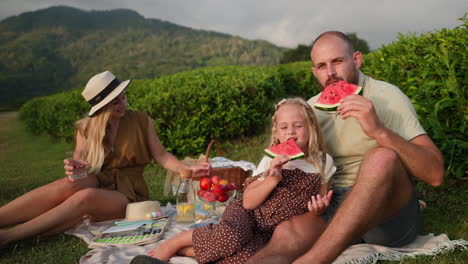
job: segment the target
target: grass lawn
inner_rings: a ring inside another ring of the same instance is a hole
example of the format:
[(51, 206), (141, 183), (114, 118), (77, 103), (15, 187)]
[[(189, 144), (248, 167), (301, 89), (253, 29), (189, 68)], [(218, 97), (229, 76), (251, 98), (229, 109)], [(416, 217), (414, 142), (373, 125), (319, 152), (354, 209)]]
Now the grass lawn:
[[(72, 144), (55, 141), (45, 136), (31, 136), (14, 114), (0, 113), (0, 206), (8, 202), (30, 190), (64, 176), (63, 161), (66, 151), (73, 148)], [(452, 239), (468, 239), (468, 209), (468, 190), (466, 181), (446, 180), (441, 187), (433, 188), (418, 182), (417, 188), (421, 198), (428, 204), (428, 208), (423, 211), (424, 223), (423, 234), (432, 233), (437, 234), (446, 233)], [(0, 263), (77, 263), (80, 257), (89, 250), (83, 241), (75, 237), (64, 235), (57, 235), (52, 237), (42, 238), (35, 238), (11, 244), (7, 247), (0, 249)], [(248, 160), (255, 163), (259, 161), (264, 144), (267, 140), (265, 135), (254, 138), (223, 144), (223, 149), (229, 150), (224, 156), (236, 160)], [(145, 177), (149, 185), (152, 200), (167, 201), (173, 201), (173, 197), (166, 197), (162, 195), (165, 171), (157, 165), (150, 165), (145, 172)], [(432, 257), (421, 257), (406, 260), (399, 263), (466, 263), (468, 259), (468, 251), (457, 250), (450, 253)], [(382, 263), (396, 263), (394, 262), (378, 262)]]

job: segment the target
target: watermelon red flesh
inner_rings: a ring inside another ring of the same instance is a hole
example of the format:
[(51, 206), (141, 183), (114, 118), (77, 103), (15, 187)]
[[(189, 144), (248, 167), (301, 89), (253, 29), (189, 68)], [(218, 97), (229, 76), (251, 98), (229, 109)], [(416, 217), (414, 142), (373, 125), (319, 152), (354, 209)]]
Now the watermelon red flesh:
[(304, 157), (304, 154), (300, 148), (299, 148), (294, 140), (287, 140), (287, 141), (268, 148), (264, 150), (265, 153), (272, 158), (273, 158), (280, 155), (284, 155), (288, 156), (292, 159), (290, 160), (298, 159)]
[(340, 104), (339, 101), (343, 98), (350, 95), (355, 94), (362, 94), (362, 87), (354, 84), (348, 83), (344, 81), (338, 81), (326, 86), (321, 95), (317, 101), (314, 105), (315, 108), (320, 110), (327, 111), (336, 111), (336, 110)]

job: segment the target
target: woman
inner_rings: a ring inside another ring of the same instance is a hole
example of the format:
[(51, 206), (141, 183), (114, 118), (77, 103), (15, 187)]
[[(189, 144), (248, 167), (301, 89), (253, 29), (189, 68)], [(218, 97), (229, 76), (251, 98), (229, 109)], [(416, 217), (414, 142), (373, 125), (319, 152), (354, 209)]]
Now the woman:
[[(107, 71), (91, 77), (81, 95), (92, 105), (89, 115), (76, 123), (76, 144), (75, 149), (89, 153), (87, 160), (90, 169), (87, 177), (75, 180), (71, 177), (77, 172), (78, 162), (70, 158), (64, 161), (66, 174), (69, 176), (33, 190), (5, 205), (0, 208), (0, 228), (20, 224), (10, 229), (0, 230), (0, 246), (36, 235), (50, 235), (65, 231), (79, 223), (86, 217), (99, 221), (121, 218), (125, 217), (127, 203), (149, 199), (147, 186), (143, 177), (144, 167), (153, 159), (166, 169), (174, 172), (190, 168), (165, 150), (156, 133), (151, 119), (145, 112), (127, 110), (127, 103), (124, 91), (131, 81), (120, 82), (111, 72)], [(194, 177), (209, 174), (210, 167), (207, 162), (191, 167)]]

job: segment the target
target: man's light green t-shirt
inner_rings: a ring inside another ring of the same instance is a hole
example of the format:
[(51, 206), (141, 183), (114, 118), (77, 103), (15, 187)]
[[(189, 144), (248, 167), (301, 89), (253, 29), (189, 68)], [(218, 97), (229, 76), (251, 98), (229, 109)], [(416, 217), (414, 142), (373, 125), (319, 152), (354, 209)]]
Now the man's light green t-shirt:
[[(323, 133), (326, 150), (334, 159), (337, 170), (335, 174), (332, 178), (332, 187), (347, 187), (353, 185), (357, 176), (361, 162), (366, 152), (372, 148), (378, 146), (375, 140), (369, 137), (363, 132), (357, 119), (350, 117), (344, 120), (334, 111), (329, 112), (318, 110), (314, 108), (319, 124)], [(385, 127), (395, 132), (405, 139), (410, 140), (415, 137), (426, 133), (419, 122), (414, 108), (408, 97), (397, 87), (391, 84), (381, 81), (373, 79), (359, 72), (359, 80), (358, 85), (363, 87), (363, 97), (369, 99), (373, 104), (380, 121)], [(321, 93), (308, 100), (309, 105), (313, 105), (319, 97)]]

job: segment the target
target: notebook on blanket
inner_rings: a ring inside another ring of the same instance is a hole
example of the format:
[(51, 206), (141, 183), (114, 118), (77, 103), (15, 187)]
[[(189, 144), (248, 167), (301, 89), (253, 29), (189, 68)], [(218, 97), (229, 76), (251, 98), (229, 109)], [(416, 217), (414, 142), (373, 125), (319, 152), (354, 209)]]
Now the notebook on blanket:
[(94, 236), (89, 243), (89, 247), (93, 248), (105, 246), (126, 245), (143, 245), (156, 242), (161, 239), (171, 222), (171, 218), (166, 216), (167, 217), (162, 217), (153, 219), (133, 221), (116, 221), (111, 226)]

